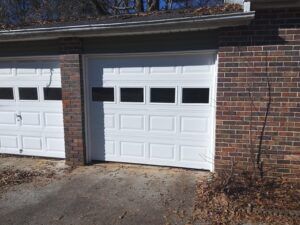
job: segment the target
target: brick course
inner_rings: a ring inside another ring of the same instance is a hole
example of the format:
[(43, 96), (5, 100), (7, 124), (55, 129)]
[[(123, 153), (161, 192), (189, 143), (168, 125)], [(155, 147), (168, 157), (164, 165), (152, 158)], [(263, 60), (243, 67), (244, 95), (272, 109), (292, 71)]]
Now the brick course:
[[(250, 128), (251, 102), (248, 97), (250, 88), (253, 95), (255, 108), (252, 121), (253, 127), (252, 134), (258, 134), (261, 129), (265, 113), (268, 93), (266, 76), (268, 75), (271, 83), (272, 99), (271, 111), (266, 130), (264, 141), (264, 152), (263, 159), (269, 176), (282, 176), (292, 179), (300, 179), (300, 70), (300, 9), (283, 9), (279, 10), (273, 10), (257, 11), (255, 20), (249, 26), (227, 29), (223, 29), (219, 38), (219, 64), (217, 102), (216, 154), (215, 159), (216, 171), (229, 170), (233, 162), (238, 162), (239, 167), (247, 167), (251, 166), (250, 153)], [(253, 142), (258, 145), (257, 135)]]

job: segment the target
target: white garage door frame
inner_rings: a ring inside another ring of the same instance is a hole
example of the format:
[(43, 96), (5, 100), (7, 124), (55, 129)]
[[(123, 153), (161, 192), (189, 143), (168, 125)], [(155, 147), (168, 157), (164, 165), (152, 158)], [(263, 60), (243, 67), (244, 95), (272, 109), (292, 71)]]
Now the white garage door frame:
[(214, 50), (189, 51), (160, 52), (135, 53), (101, 54), (86, 54), (82, 56), (83, 66), (84, 97), (85, 117), (85, 124), (86, 136), (85, 134), (86, 142), (86, 158), (88, 163), (92, 161), (91, 136), (92, 131), (90, 124), (91, 123), (89, 115), (90, 115), (91, 105), (90, 107), (91, 97), (92, 97), (89, 90), (88, 75), (89, 74), (88, 67), (88, 63), (89, 59), (95, 59), (95, 58), (100, 60), (109, 58), (113, 59), (117, 59), (121, 57), (129, 57), (127, 58), (141, 56), (141, 57), (148, 56), (174, 56), (197, 55), (212, 55), (215, 57), (214, 76), (214, 84), (212, 88), (212, 96), (210, 96), (211, 104), (212, 108), (212, 137), (210, 141), (211, 146), (209, 154), (207, 160), (211, 166), (209, 170), (214, 171), (215, 144), (216, 122), (216, 106), (217, 90), (218, 68), (218, 51), (213, 49)]
[[(7, 57), (0, 57), (0, 63), (10, 63), (13, 65), (17, 65), (18, 63), (39, 62), (57, 62), (59, 66), (60, 55), (36, 55), (34, 56), (29, 56)], [(22, 152), (18, 151), (5, 151), (1, 153), (6, 154), (13, 154), (18, 155), (35, 156), (42, 157), (59, 158), (64, 159), (65, 157), (65, 151), (62, 151), (64, 152), (53, 150), (55, 151), (49, 151), (48, 147), (50, 148), (51, 144), (49, 144), (49, 146), (41, 151), (42, 152), (36, 151), (32, 151), (30, 150)], [(59, 76), (60, 83), (55, 77), (55, 80), (51, 81), (51, 82), (54, 86), (52, 87), (61, 87), (61, 72), (59, 72)], [(57, 105), (57, 101), (53, 101), (53, 103), (49, 102), (48, 100), (50, 107), (56, 107)], [(41, 96), (39, 92), (40, 92), (40, 88), (38, 86), (38, 102), (42, 101), (41, 97), (45, 95)], [(24, 80), (25, 80), (24, 87), (31, 86), (30, 84), (29, 86), (29, 81), (30, 80), (26, 81), (26, 77)], [(48, 84), (48, 81), (41, 77), (42, 78), (37, 78), (39, 79), (43, 82)], [(62, 128), (63, 134), (60, 135), (64, 135), (64, 127), (59, 127), (60, 131)], [(52, 136), (48, 137), (48, 141), (52, 140)], [(14, 91), (15, 98), (18, 96)], [(55, 131), (54, 130), (50, 132), (52, 132), (54, 135)], [(56, 67), (60, 70), (60, 66)], [(53, 129), (57, 129), (57, 127), (53, 127)], [(52, 72), (51, 75), (50, 79), (52, 79)], [(34, 87), (37, 85), (31, 85)], [(58, 75), (58, 74), (54, 74), (54, 75)], [(43, 145), (44, 147), (44, 144), (40, 144)], [(29, 101), (28, 104), (30, 104)], [(56, 110), (55, 113), (57, 113)], [(64, 124), (61, 125), (64, 126)], [(65, 146), (62, 147), (65, 148)], [(63, 115), (63, 110), (62, 113)]]

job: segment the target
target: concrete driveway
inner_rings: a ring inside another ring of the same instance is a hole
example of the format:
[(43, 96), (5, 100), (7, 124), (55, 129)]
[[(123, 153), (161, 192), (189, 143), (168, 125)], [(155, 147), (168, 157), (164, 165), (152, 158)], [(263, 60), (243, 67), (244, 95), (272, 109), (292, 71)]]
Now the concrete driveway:
[(0, 158), (0, 168), (15, 167), (20, 168), (24, 167), (35, 170), (44, 169), (54, 169), (57, 175), (50, 178), (40, 178), (30, 183), (10, 187), (0, 194), (0, 224), (7, 225), (45, 225), (49, 224), (88, 225), (166, 225), (181, 225), (190, 224), (194, 201), (195, 190), (197, 181), (204, 178), (209, 173), (198, 171), (168, 168), (108, 163), (77, 168), (71, 172), (61, 172), (63, 161), (42, 160), (36, 159), (12, 158)]

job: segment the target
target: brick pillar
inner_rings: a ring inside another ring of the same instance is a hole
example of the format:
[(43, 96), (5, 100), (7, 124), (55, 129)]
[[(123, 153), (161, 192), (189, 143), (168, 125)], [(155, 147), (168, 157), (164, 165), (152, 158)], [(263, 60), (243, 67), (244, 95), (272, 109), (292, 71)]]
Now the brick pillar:
[(65, 38), (60, 40), (61, 51), (60, 62), (62, 81), (62, 91), (63, 107), (64, 119), (65, 141), (66, 160), (67, 164), (74, 166), (84, 165), (86, 161), (85, 133), (84, 108), (83, 81), (82, 67), (81, 54), (81, 40), (73, 38)]

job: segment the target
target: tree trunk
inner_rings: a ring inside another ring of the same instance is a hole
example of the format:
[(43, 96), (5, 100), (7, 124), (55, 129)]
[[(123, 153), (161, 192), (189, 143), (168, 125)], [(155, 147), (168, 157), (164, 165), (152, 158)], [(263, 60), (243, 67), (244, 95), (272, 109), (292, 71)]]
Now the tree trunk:
[(150, 0), (149, 3), (149, 11), (159, 11), (160, 6), (159, 1), (160, 0)]
[(144, 10), (143, 4), (143, 0), (136, 0), (135, 3), (135, 7), (136, 13), (143, 12)]
[(98, 2), (98, 0), (91, 0), (91, 1), (94, 5), (98, 13), (98, 14), (103, 15), (108, 15), (110, 14), (107, 10), (103, 4), (103, 3)]

